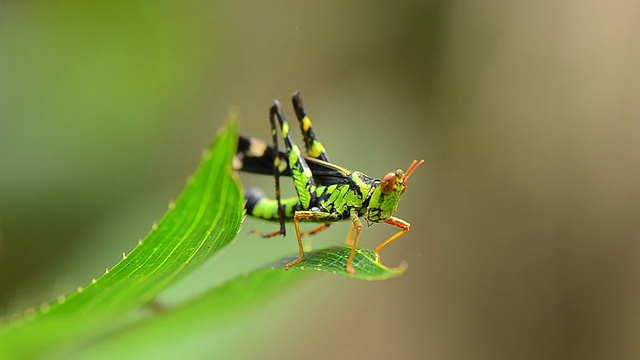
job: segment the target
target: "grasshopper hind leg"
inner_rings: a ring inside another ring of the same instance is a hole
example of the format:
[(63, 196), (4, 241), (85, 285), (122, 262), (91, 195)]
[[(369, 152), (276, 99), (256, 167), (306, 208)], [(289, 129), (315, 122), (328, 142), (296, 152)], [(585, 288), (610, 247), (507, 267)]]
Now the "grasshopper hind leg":
[(292, 94), (292, 102), (295, 112), (304, 140), (308, 156), (314, 158), (331, 163), (324, 147), (315, 134), (312, 126), (312, 122), (306, 112), (300, 92), (299, 91)]

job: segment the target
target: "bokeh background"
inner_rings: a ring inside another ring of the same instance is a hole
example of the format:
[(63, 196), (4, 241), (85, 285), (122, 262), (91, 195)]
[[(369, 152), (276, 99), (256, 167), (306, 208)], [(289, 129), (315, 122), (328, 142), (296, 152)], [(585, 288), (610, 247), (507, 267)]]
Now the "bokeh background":
[[(122, 1), (78, 3), (69, 1), (12, 1), (0, 3), (0, 315), (10, 314), (49, 300), (89, 282), (136, 245), (179, 192), (232, 105), (241, 108), (241, 132), (268, 138), (267, 110), (273, 98), (283, 98), (290, 119), (289, 94), (301, 89), (317, 132), (336, 163), (377, 176), (408, 165), (413, 158), (425, 158), (428, 164), (416, 173), (396, 215), (411, 222), (413, 230), (382, 253), (387, 265), (409, 262), (408, 272), (399, 279), (369, 283), (321, 273), (286, 291), (229, 328), (229, 354), (238, 357), (327, 359), (401, 358), (446, 359), (634, 359), (640, 357), (640, 205), (638, 147), (640, 132), (640, 4), (629, 1), (378, 1), (287, 2), (283, 1)], [(294, 238), (264, 240), (242, 234), (230, 248), (163, 295), (168, 302), (211, 287), (215, 279), (262, 266), (296, 251)], [(314, 238), (314, 247), (342, 243), (349, 229), (343, 223)], [(363, 245), (373, 248), (395, 230), (378, 224), (364, 230)], [(243, 182), (272, 187), (271, 179), (244, 175)], [(244, 228), (269, 231), (273, 225), (249, 219)], [(205, 356), (216, 342), (206, 343), (194, 352)]]

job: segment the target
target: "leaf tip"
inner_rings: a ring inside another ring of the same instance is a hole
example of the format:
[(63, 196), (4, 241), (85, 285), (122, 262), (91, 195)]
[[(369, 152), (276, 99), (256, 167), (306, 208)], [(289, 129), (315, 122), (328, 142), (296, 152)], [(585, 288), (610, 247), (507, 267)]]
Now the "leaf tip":
[[(239, 117), (240, 112), (237, 107), (232, 107), (228, 110), (223, 126), (219, 127), (216, 134), (216, 138), (218, 138), (229, 135), (233, 137), (237, 137), (237, 132), (239, 121), (240, 115)], [(236, 144), (233, 144), (234, 148), (234, 153)]]

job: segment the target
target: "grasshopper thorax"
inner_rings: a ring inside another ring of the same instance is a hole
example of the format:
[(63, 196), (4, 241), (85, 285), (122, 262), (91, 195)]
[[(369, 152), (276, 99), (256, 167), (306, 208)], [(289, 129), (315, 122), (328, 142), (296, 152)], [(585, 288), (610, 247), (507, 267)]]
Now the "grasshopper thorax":
[(406, 172), (401, 169), (388, 173), (379, 180), (374, 183), (374, 188), (370, 198), (369, 203), (365, 217), (367, 221), (371, 223), (378, 222), (383, 222), (390, 218), (395, 212), (398, 206), (401, 197), (406, 191), (408, 184), (408, 179), (418, 167), (424, 163), (424, 160), (414, 160), (410, 165)]

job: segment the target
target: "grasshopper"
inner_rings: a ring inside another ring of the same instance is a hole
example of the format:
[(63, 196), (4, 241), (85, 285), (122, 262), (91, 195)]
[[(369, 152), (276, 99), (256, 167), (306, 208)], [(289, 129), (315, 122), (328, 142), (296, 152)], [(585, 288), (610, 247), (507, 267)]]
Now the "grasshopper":
[[(386, 174), (381, 179), (373, 178), (359, 171), (352, 171), (331, 163), (325, 149), (313, 131), (311, 120), (306, 113), (300, 93), (296, 92), (292, 97), (292, 102), (304, 139), (307, 155), (303, 156), (291, 137), (289, 124), (285, 119), (279, 100), (275, 100), (269, 111), (272, 140), (271, 145), (256, 138), (240, 135), (238, 149), (234, 161), (234, 169), (259, 174), (272, 174), (275, 179), (275, 200), (267, 198), (261, 190), (253, 187), (245, 189), (245, 210), (248, 215), (271, 221), (279, 221), (280, 229), (272, 233), (251, 232), (267, 238), (286, 234), (285, 221), (293, 221), (296, 233), (299, 250), (299, 257), (285, 265), (285, 270), (301, 262), (305, 256), (302, 239), (302, 235), (313, 235), (328, 228), (332, 222), (350, 220), (352, 224), (346, 243), (352, 247), (346, 268), (349, 273), (354, 274), (353, 261), (361, 231), (363, 227), (360, 218), (364, 218), (369, 226), (375, 223), (385, 223), (398, 227), (400, 231), (376, 247), (375, 252), (380, 263), (379, 251), (409, 231), (411, 225), (406, 221), (393, 216), (398, 206), (400, 198), (407, 190), (408, 181), (417, 168), (423, 164), (425, 160), (413, 160), (406, 171), (400, 169)], [(280, 176), (292, 176), (297, 196), (281, 200), (280, 191)], [(301, 232), (299, 226), (300, 221), (323, 223), (314, 230)], [(277, 130), (279, 124), (286, 151), (279, 150)]]

